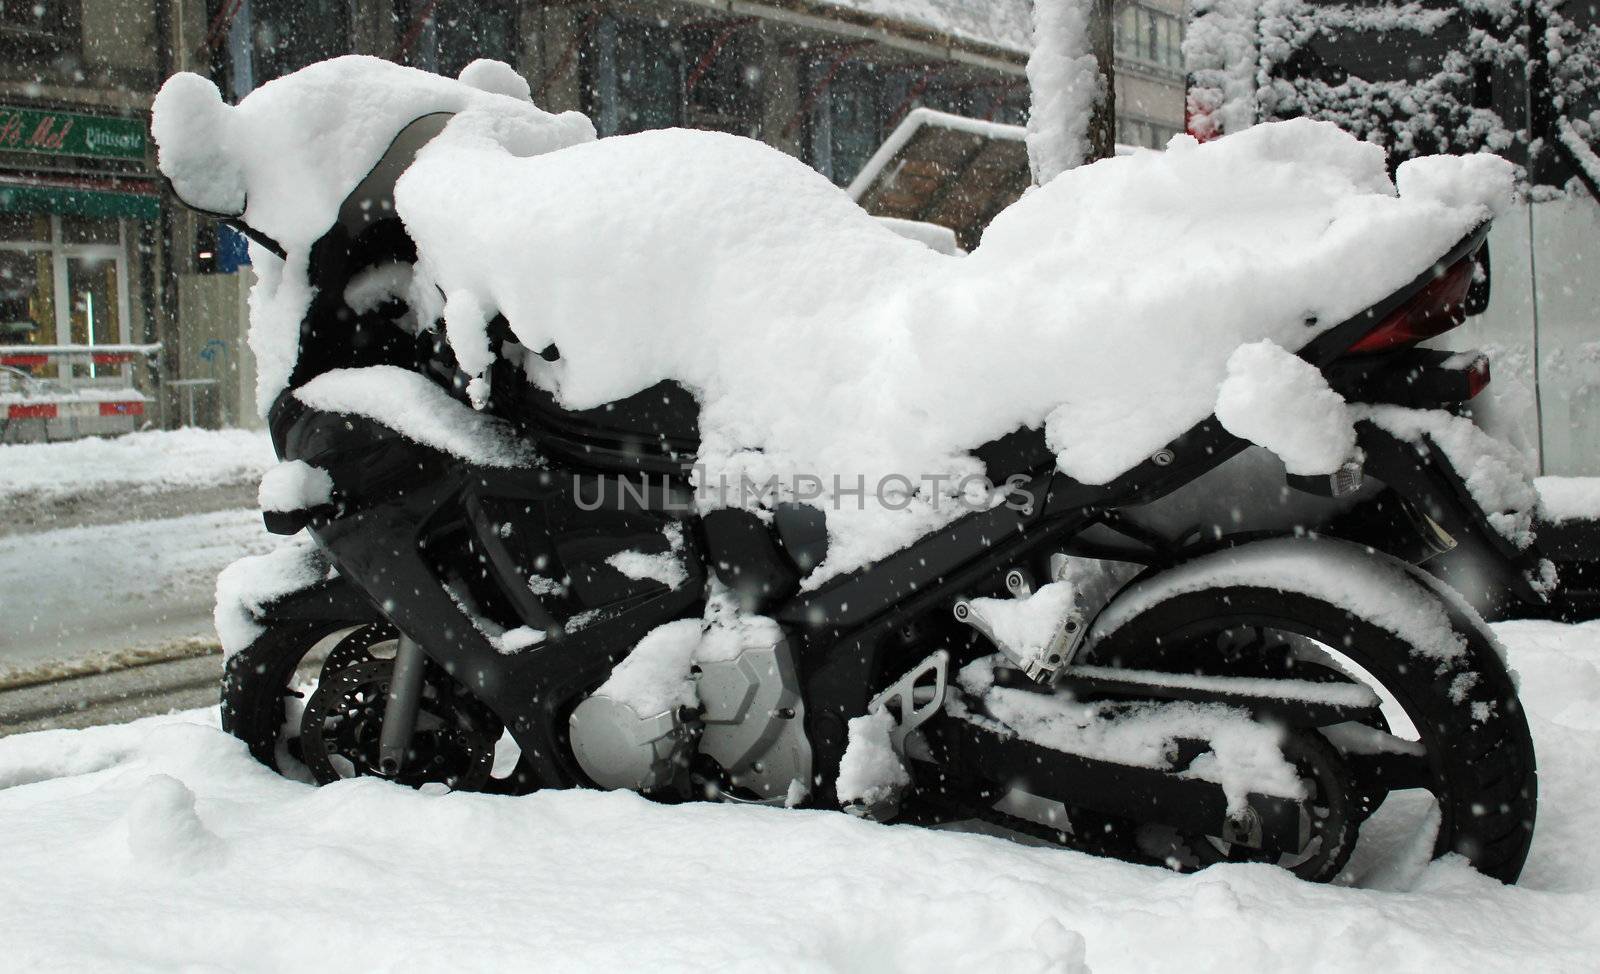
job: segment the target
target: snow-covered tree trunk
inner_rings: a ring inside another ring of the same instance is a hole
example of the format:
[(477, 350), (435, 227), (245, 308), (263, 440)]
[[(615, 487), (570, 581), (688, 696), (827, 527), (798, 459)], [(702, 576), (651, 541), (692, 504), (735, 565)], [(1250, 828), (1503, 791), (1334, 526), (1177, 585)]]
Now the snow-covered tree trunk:
[(1042, 186), (1061, 172), (1090, 160), (1110, 155), (1114, 150), (1114, 99), (1110, 68), (1112, 61), (1111, 0), (1035, 0), (1033, 5), (1034, 47), (1027, 65), (1031, 104), (1026, 141), (1034, 182)]

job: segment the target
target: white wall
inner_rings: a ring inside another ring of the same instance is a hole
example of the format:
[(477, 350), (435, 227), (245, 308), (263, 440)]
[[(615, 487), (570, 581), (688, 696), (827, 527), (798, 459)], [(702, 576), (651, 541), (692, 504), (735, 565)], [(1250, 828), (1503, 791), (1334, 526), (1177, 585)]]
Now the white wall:
[[(1492, 294), (1488, 311), (1447, 336), (1448, 348), (1480, 348), (1491, 354), (1493, 382), (1473, 407), (1483, 427), (1532, 453), (1542, 446), (1543, 474), (1600, 476), (1600, 206), (1582, 189), (1555, 200), (1516, 207), (1499, 220), (1491, 232)], [(1538, 346), (1537, 401), (1535, 395), (1534, 346)]]

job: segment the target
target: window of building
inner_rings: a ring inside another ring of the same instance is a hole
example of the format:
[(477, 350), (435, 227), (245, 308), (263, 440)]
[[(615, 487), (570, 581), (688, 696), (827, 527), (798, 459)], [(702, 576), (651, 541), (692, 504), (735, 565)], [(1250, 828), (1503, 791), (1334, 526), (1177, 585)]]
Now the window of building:
[(987, 81), (973, 84), (947, 85), (931, 85), (921, 101), (927, 107), (967, 117), (1009, 124), (1025, 124), (1029, 108), (1029, 93), (1025, 84), (1018, 82)]
[[(0, 212), (0, 344), (67, 345), (104, 345), (126, 343), (129, 304), (125, 221), (59, 214)], [(120, 371), (124, 365), (96, 365), (93, 361), (73, 367), (87, 376)]]
[(260, 85), (313, 63), (351, 52), (349, 0), (242, 0), (235, 12), (229, 29), (226, 61), (234, 97), (241, 98)]
[(811, 165), (839, 185), (847, 185), (880, 145), (885, 134), (886, 113), (894, 107), (885, 96), (886, 88), (874, 65), (860, 62), (841, 63), (830, 59), (820, 59), (813, 62), (805, 74), (812, 91), (816, 93), (808, 126), (807, 153)]
[(81, 0), (0, 0), (0, 49), (13, 61), (51, 62), (68, 53), (78, 51), (81, 46)]
[(404, 62), (413, 66), (454, 78), (468, 64), (480, 58), (487, 58), (515, 65), (520, 49), (516, 0), (400, 0), (394, 14), (401, 44), (405, 45)]
[(588, 111), (602, 137), (680, 125), (683, 117), (684, 48), (677, 28), (665, 23), (607, 17), (595, 31), (585, 66), (587, 78)]
[(761, 101), (761, 52), (759, 35), (746, 23), (729, 22), (685, 27), (682, 33), (685, 67), (685, 123), (690, 127), (720, 131), (752, 137), (759, 136)]
[(1114, 25), (1115, 52), (1118, 57), (1175, 72), (1183, 71), (1182, 42), (1182, 21), (1179, 17), (1130, 2), (1124, 5)]
[(1117, 121), (1117, 143), (1130, 146), (1159, 149), (1164, 149), (1172, 138), (1181, 132), (1176, 127), (1143, 119), (1128, 117), (1119, 117)]

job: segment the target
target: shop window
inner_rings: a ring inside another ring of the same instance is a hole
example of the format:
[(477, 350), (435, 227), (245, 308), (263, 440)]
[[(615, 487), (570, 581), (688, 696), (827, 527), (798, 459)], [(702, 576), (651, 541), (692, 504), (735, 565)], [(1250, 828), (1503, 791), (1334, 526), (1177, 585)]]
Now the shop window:
[(1180, 130), (1175, 127), (1138, 118), (1119, 117), (1117, 121), (1117, 143), (1125, 145), (1147, 148), (1163, 149)]
[(349, 52), (348, 10), (346, 0), (250, 0), (255, 60), (254, 71), (256, 85), (292, 72), (310, 64)]
[(681, 45), (672, 31), (655, 25), (629, 24), (618, 30), (615, 49), (617, 132), (626, 133), (669, 127), (679, 124), (682, 83)]
[[(125, 226), (122, 221), (63, 215), (7, 212), (0, 217), (0, 344), (104, 345), (126, 343), (129, 299)], [(74, 366), (74, 370), (90, 377), (119, 371), (125, 366), (88, 364)]]
[(117, 221), (72, 215), (61, 215), (60, 220), (63, 240), (67, 243), (119, 244), (121, 229)]
[(47, 250), (32, 251), (20, 250), (0, 250), (0, 344), (52, 344), (55, 337), (52, 276), (50, 255)]

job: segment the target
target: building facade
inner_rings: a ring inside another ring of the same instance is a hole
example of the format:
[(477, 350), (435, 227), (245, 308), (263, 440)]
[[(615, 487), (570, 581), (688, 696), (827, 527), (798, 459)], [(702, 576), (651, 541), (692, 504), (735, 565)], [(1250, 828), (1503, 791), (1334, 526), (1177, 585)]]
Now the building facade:
[[(604, 136), (676, 125), (756, 137), (807, 162), (844, 187), (900, 121), (919, 105), (979, 119), (1021, 123), (1029, 110), (1025, 68), (1031, 30), (1029, 0), (929, 0), (915, 5), (887, 0), (43, 0), (0, 10), (0, 149), (0, 345), (66, 346), (161, 343), (159, 391), (138, 360), (118, 363), (109, 355), (45, 366), (60, 378), (137, 383), (152, 395), (150, 416), (207, 424), (252, 422), (252, 363), (242, 338), (247, 257), (234, 234), (181, 210), (162, 191), (147, 134), (149, 102), (163, 77), (187, 69), (213, 77), (230, 101), (305, 64), (346, 53), (370, 54), (451, 76), (478, 56), (507, 61), (528, 79), (541, 108), (584, 111)], [(1159, 146), (1183, 128), (1182, 0), (1122, 0), (1116, 8), (1118, 138), (1126, 144)]]

